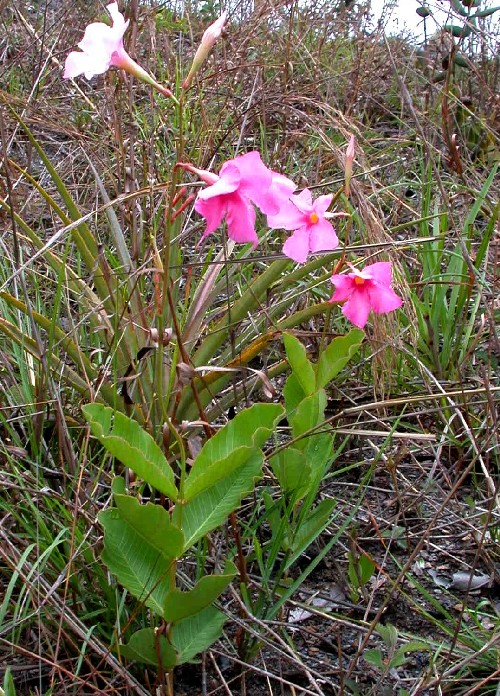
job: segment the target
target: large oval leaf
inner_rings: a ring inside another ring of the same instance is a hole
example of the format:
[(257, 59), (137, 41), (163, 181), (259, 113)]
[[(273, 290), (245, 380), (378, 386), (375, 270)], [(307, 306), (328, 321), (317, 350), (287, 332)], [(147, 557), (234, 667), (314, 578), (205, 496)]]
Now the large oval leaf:
[(240, 412), (210, 439), (206, 443), (194, 463), (191, 474), (199, 468), (203, 468), (207, 463), (221, 460), (227, 457), (236, 449), (240, 447), (261, 447), (272, 434), (277, 422), (283, 417), (284, 409), (280, 404), (266, 404), (258, 403)]
[(178, 664), (182, 664), (191, 660), (197, 655), (207, 649), (220, 637), (226, 617), (222, 612), (212, 607), (208, 607), (201, 612), (174, 625), (172, 632), (172, 642), (177, 653)]
[(252, 457), (258, 450), (248, 447), (239, 447), (232, 451), (228, 456), (221, 459), (212, 461), (205, 457), (200, 461), (196, 460), (186, 481), (183, 490), (183, 498), (182, 503), (187, 502), (206, 490), (215, 486), (223, 479), (229, 476), (235, 471), (245, 465), (248, 459)]
[[(243, 497), (253, 489), (256, 480), (260, 477), (263, 460), (263, 453), (258, 450), (253, 450), (251, 454), (245, 458), (240, 466), (208, 488), (204, 490), (184, 504), (176, 505), (173, 517), (174, 522), (182, 525), (185, 538), (184, 551), (189, 548), (210, 531), (223, 524), (231, 512), (238, 508)], [(220, 461), (220, 465), (223, 471), (224, 461)]]
[(166, 621), (171, 622), (177, 622), (183, 619), (198, 613), (214, 602), (228, 586), (237, 573), (237, 569), (232, 562), (229, 562), (223, 574), (211, 575), (202, 577), (190, 591), (183, 591), (176, 589), (171, 591), (166, 600), (163, 614)]
[(177, 657), (174, 649), (166, 637), (158, 633), (152, 628), (145, 628), (137, 631), (131, 636), (128, 644), (120, 646), (120, 652), (123, 657), (158, 667), (158, 656), (160, 657), (161, 665), (164, 669), (169, 669), (173, 667), (177, 664)]
[(151, 436), (137, 422), (117, 411), (98, 403), (93, 403), (82, 406), (82, 411), (94, 435), (110, 453), (131, 469), (141, 478), (154, 488), (175, 501), (178, 495), (174, 480), (174, 474), (162, 451)]
[(363, 331), (359, 329), (352, 329), (347, 335), (335, 338), (331, 342), (322, 352), (316, 367), (316, 387), (321, 388), (326, 386), (340, 371), (347, 363), (350, 359), (359, 349), (364, 339), (365, 335)]
[(313, 366), (307, 357), (306, 350), (300, 341), (292, 334), (284, 333), (283, 340), (286, 352), (287, 358), (293, 373), (296, 377), (305, 394), (309, 395), (313, 393), (315, 389), (315, 374)]
[[(102, 559), (109, 569), (116, 577), (119, 583), (132, 593), (138, 600), (143, 602), (161, 616), (166, 598), (171, 589), (169, 573), (174, 559), (169, 553), (172, 543), (171, 538), (163, 543), (160, 537), (162, 530), (168, 529), (175, 535), (169, 521), (165, 526), (165, 520), (160, 519), (162, 514), (168, 517), (168, 512), (159, 506), (151, 504), (144, 506), (135, 501), (140, 510), (134, 511), (131, 516), (122, 514), (120, 510), (116, 508), (105, 510), (99, 514), (99, 520), (105, 531)], [(145, 535), (154, 525), (158, 523), (158, 534), (149, 539)], [(131, 497), (128, 502), (120, 501), (123, 510), (135, 500)], [(138, 522), (138, 515), (143, 518), (141, 523)], [(116, 496), (124, 499), (128, 496)]]

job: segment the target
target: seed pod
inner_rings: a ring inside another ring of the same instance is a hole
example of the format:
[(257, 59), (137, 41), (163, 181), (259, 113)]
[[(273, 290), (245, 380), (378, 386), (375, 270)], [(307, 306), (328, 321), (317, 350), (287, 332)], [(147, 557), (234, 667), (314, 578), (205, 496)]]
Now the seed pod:
[(446, 77), (446, 71), (439, 71), (438, 73), (437, 71), (433, 77), (433, 83), (442, 82)]
[(486, 9), (479, 11), (474, 14), (474, 17), (478, 17), (483, 18), (490, 16), (500, 9), (500, 6), (494, 6), (496, 7)]
[(443, 31), (450, 33), (453, 37), (458, 38), (464, 38), (469, 36), (472, 30), (471, 26), (464, 26), (448, 24), (443, 27)]
[(462, 16), (467, 16), (467, 12), (461, 5), (459, 1), (460, 0), (450, 0), (450, 3), (457, 14), (458, 14)]
[(428, 7), (424, 6), (423, 6), (416, 8), (416, 12), (420, 17), (425, 18), (432, 14)]
[(178, 386), (182, 387), (190, 383), (193, 379), (195, 375), (194, 367), (183, 362), (179, 362), (176, 367)]
[(469, 62), (463, 54), (459, 53), (455, 54), (454, 59), (455, 64), (461, 67), (468, 68), (469, 66)]

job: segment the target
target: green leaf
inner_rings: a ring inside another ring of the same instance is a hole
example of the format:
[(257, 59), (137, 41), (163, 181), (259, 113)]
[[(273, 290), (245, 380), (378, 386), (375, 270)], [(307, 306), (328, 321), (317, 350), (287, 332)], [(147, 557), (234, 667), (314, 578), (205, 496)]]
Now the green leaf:
[(144, 628), (134, 633), (129, 640), (128, 644), (120, 645), (120, 654), (125, 658), (152, 665), (158, 667), (158, 652), (159, 650), (162, 668), (169, 669), (173, 667), (177, 664), (177, 657), (174, 649), (165, 636), (159, 634), (152, 628)]
[(376, 627), (377, 631), (382, 638), (385, 644), (389, 650), (393, 650), (396, 647), (398, 634), (397, 630), (395, 626), (391, 624), (383, 624), (379, 623)]
[(315, 376), (314, 369), (310, 361), (308, 360), (305, 348), (299, 340), (294, 335), (287, 333), (283, 333), (283, 339), (288, 361), (293, 373), (296, 377), (306, 395), (313, 394), (315, 387)]
[(308, 489), (311, 477), (311, 469), (302, 450), (294, 447), (289, 447), (284, 451), (280, 452), (269, 460), (270, 464), (282, 490), (286, 493), (294, 493), (297, 501), (306, 494)]
[(364, 339), (365, 333), (359, 329), (352, 329), (349, 333), (344, 336), (335, 338), (321, 353), (316, 369), (316, 387), (320, 388), (324, 387), (340, 372), (350, 359), (359, 349)]
[(360, 581), (364, 586), (369, 581), (372, 576), (376, 566), (372, 559), (364, 553), (359, 557), (359, 567)]
[(195, 461), (184, 485), (183, 501), (176, 506), (174, 513), (174, 521), (181, 523), (185, 536), (185, 549), (189, 548), (208, 532), (224, 523), (230, 513), (238, 507), (244, 495), (252, 490), (256, 479), (260, 477), (263, 458), (262, 452), (258, 448), (262, 446), (274, 431), (277, 422), (282, 418), (284, 411), (279, 404), (256, 404), (241, 412), (205, 444)]
[[(360, 588), (361, 584), (358, 575), (357, 567), (357, 563), (358, 559), (356, 555), (349, 551), (348, 556), (348, 567), (347, 572), (351, 590), (356, 590)], [(352, 597), (356, 596), (356, 592), (351, 592)]]
[(432, 652), (432, 645), (422, 640), (415, 639), (407, 642), (403, 645), (397, 650), (404, 650), (405, 653), (418, 652)]
[[(398, 648), (394, 653), (390, 659), (389, 665), (389, 669), (397, 668), (406, 664), (409, 659), (408, 653), (425, 651), (426, 652), (431, 651), (431, 646), (427, 643), (417, 640), (411, 640)], [(394, 648), (395, 644), (390, 647)]]
[(258, 449), (247, 447), (239, 447), (224, 458), (219, 460), (209, 461), (205, 456), (200, 462), (198, 456), (185, 483), (183, 491), (183, 502), (187, 502), (204, 491), (216, 485), (221, 481), (246, 464), (247, 460), (254, 456)]
[(186, 503), (176, 505), (173, 520), (181, 524), (185, 537), (184, 551), (189, 548), (210, 531), (223, 524), (227, 518), (239, 505), (243, 497), (253, 489), (255, 480), (260, 477), (263, 460), (263, 453), (255, 449), (241, 466), (228, 475), (218, 481), (214, 485), (200, 493)]
[(190, 477), (194, 478), (210, 464), (226, 458), (234, 452), (238, 447), (261, 447), (274, 431), (276, 424), (284, 415), (284, 408), (278, 404), (264, 404), (258, 403), (240, 412), (210, 439), (205, 444), (195, 461), (190, 473)]
[(458, 53), (456, 53), (454, 57), (454, 61), (456, 65), (467, 68), (470, 64), (468, 59), (462, 54)]
[(294, 373), (291, 373), (287, 379), (283, 390), (283, 394), (285, 402), (286, 411), (287, 415), (293, 413), (296, 409), (301, 401), (305, 398), (306, 394), (302, 388), (297, 377)]
[(461, 4), (459, 0), (450, 0), (450, 3), (453, 7), (456, 12), (462, 16), (467, 17), (468, 13), (467, 12)]
[(16, 696), (16, 691), (11, 671), (9, 666), (7, 666), (5, 671), (3, 683), (3, 692), (4, 696)]
[[(159, 509), (168, 516), (167, 512), (159, 506), (150, 504), (140, 507), (144, 510), (143, 516), (148, 518), (141, 531), (137, 531), (122, 515), (119, 509), (113, 508), (99, 513), (99, 520), (105, 531), (102, 559), (117, 579), (132, 595), (155, 611), (161, 616), (166, 599), (171, 588), (169, 575), (173, 564), (173, 558), (166, 554), (166, 550), (160, 550), (161, 543), (157, 537), (151, 542), (143, 536), (144, 528), (150, 526), (157, 517)], [(165, 540), (165, 549), (169, 547), (171, 540)], [(160, 522), (161, 529), (167, 528), (164, 522)]]
[(224, 591), (236, 575), (238, 571), (232, 562), (229, 562), (223, 574), (202, 577), (190, 591), (183, 591), (175, 589), (170, 592), (166, 599), (163, 615), (166, 621), (171, 622), (177, 622), (187, 617), (195, 615), (213, 603)]
[(90, 426), (92, 432), (108, 451), (150, 485), (173, 500), (177, 500), (178, 494), (174, 479), (174, 474), (162, 451), (150, 435), (135, 421), (121, 413), (97, 403), (92, 403), (82, 407), (83, 413)]
[(384, 662), (382, 651), (379, 649), (373, 648), (375, 649), (370, 649), (363, 652), (363, 657), (366, 661), (382, 670), (385, 670), (387, 666)]
[(174, 625), (172, 632), (172, 642), (178, 655), (178, 665), (192, 660), (197, 655), (207, 649), (220, 637), (226, 617), (223, 613), (213, 607), (208, 607), (194, 616), (185, 619)]
[(301, 525), (294, 537), (291, 544), (292, 552), (292, 556), (287, 565), (291, 565), (315, 539), (319, 536), (329, 523), (331, 513), (337, 504), (336, 499), (324, 499), (319, 503), (315, 509)]
[(162, 506), (149, 502), (142, 506), (138, 499), (132, 496), (114, 493), (114, 501), (123, 521), (131, 527), (135, 533), (143, 538), (144, 542), (150, 545), (167, 558), (177, 558), (181, 555), (184, 544), (184, 538), (181, 530), (172, 524), (169, 513)]
[[(359, 556), (353, 552), (349, 552), (348, 557), (348, 575), (352, 588), (357, 589), (365, 586), (372, 576), (376, 566), (372, 559), (367, 554), (363, 553)], [(386, 629), (382, 624), (382, 632)]]
[[(324, 389), (321, 389), (302, 400), (293, 414), (289, 414), (289, 422), (291, 426), (293, 438), (297, 438), (313, 429), (324, 421), (324, 413), (327, 402), (327, 398)], [(301, 449), (306, 447), (308, 439), (305, 439), (296, 445)]]
[(389, 665), (389, 669), (393, 669), (405, 665), (409, 660), (409, 656), (405, 655), (404, 646), (395, 651), (394, 655), (390, 658)]
[(331, 463), (333, 447), (333, 438), (331, 434), (326, 432), (317, 432), (296, 444), (303, 452), (308, 465), (311, 470), (311, 489), (318, 487)]
[(266, 512), (266, 517), (270, 527), (273, 536), (276, 537), (279, 531), (281, 518), (280, 515), (280, 511), (277, 502), (275, 501), (267, 490), (263, 490), (261, 495), (263, 500)]

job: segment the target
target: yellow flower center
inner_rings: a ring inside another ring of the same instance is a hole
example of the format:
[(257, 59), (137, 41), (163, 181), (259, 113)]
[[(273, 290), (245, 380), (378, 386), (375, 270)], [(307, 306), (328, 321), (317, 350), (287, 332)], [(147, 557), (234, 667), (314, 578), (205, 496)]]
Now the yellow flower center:
[(365, 279), (361, 277), (356, 275), (354, 278), (354, 283), (357, 285), (362, 285), (365, 283)]
[(315, 224), (319, 221), (319, 217), (317, 213), (316, 212), (312, 212), (309, 217), (310, 221), (311, 224)]

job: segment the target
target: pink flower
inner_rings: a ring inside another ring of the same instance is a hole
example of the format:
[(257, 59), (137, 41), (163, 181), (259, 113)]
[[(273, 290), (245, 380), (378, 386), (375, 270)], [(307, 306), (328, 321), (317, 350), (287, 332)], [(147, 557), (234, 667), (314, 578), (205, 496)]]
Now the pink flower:
[(125, 70), (139, 79), (154, 87), (166, 96), (172, 97), (171, 91), (162, 86), (129, 56), (123, 45), (123, 36), (128, 27), (129, 23), (118, 10), (118, 3), (114, 2), (106, 6), (112, 20), (112, 26), (100, 22), (92, 23), (86, 27), (83, 39), (77, 44), (82, 51), (73, 51), (66, 57), (63, 79), (74, 78), (82, 74), (88, 79), (104, 73), (112, 66)]
[(218, 176), (211, 172), (198, 169), (189, 164), (179, 163), (181, 167), (194, 173), (210, 186), (199, 192), (194, 209), (207, 220), (207, 225), (202, 237), (201, 241), (218, 228), (224, 219), (226, 219), (229, 238), (239, 243), (251, 243), (256, 247), (258, 239), (255, 229), (255, 204), (264, 214), (276, 214), (296, 187), (292, 181), (266, 167), (257, 151), (252, 151), (228, 161), (223, 165)]
[(200, 45), (195, 54), (191, 67), (187, 76), (182, 85), (185, 90), (190, 86), (193, 78), (207, 58), (213, 46), (221, 35), (227, 19), (227, 12), (223, 12), (221, 16), (204, 31)]
[(284, 244), (283, 253), (298, 263), (302, 263), (306, 261), (309, 252), (333, 250), (338, 246), (339, 241), (332, 225), (326, 218), (325, 214), (332, 200), (332, 195), (321, 195), (313, 204), (311, 191), (304, 189), (300, 194), (290, 195), (288, 200), (277, 213), (268, 215), (268, 225), (273, 229), (281, 228), (295, 231)]
[(402, 304), (402, 300), (391, 288), (391, 264), (387, 262), (379, 262), (366, 266), (362, 272), (354, 269), (352, 273), (344, 275), (333, 275), (330, 280), (335, 286), (335, 291), (329, 302), (345, 302), (342, 308), (342, 313), (356, 326), (363, 328), (367, 322), (370, 309), (377, 313), (386, 313), (399, 308)]

